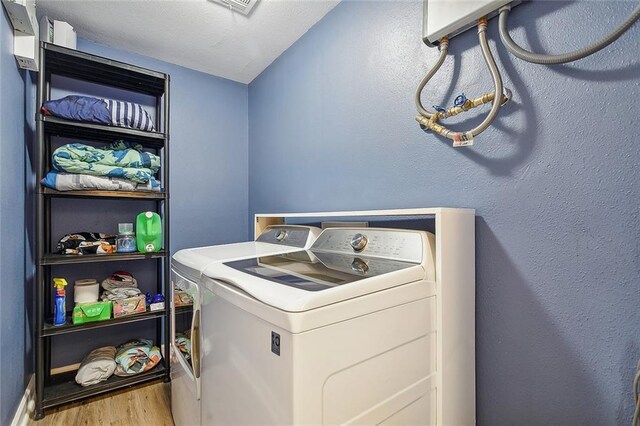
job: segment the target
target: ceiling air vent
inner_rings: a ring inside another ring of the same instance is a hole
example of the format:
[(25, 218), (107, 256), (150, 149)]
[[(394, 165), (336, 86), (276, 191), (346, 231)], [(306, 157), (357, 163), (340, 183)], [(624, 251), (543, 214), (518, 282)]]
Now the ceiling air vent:
[(209, 0), (222, 5), (232, 10), (240, 13), (245, 15), (249, 15), (251, 11), (259, 0)]

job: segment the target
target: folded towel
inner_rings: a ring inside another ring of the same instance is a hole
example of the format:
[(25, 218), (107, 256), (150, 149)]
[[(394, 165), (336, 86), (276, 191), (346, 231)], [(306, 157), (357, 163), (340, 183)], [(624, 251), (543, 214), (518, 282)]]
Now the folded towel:
[(75, 381), (82, 386), (87, 386), (95, 384), (108, 379), (114, 372), (116, 368), (116, 364), (115, 360), (116, 350), (115, 346), (108, 346), (104, 347), (98, 348), (90, 352), (83, 360), (75, 377)]

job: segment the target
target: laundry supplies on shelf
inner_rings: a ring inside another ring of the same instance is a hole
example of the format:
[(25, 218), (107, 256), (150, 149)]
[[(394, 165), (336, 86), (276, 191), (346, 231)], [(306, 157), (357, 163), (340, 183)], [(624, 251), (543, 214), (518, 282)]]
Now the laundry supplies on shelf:
[(76, 383), (85, 386), (93, 385), (106, 380), (113, 375), (116, 368), (115, 356), (116, 354), (116, 347), (112, 346), (107, 346), (92, 350), (83, 360), (75, 377)]
[(147, 311), (145, 297), (138, 288), (136, 279), (130, 273), (122, 271), (118, 271), (102, 282), (103, 293), (101, 297), (102, 301), (110, 301), (113, 305), (113, 314), (114, 318), (137, 313), (143, 313)]
[(115, 358), (117, 365), (115, 375), (120, 376), (132, 376), (150, 370), (158, 364), (161, 360), (162, 356), (158, 347), (153, 345), (152, 341), (145, 339), (133, 339), (122, 344), (117, 347), (117, 352)]
[(57, 254), (74, 255), (97, 254), (110, 254), (116, 252), (116, 235), (102, 233), (80, 232), (66, 235), (57, 243)]
[(93, 322), (109, 320), (111, 318), (112, 302), (108, 301), (101, 301), (103, 302), (85, 303), (78, 303), (74, 308), (72, 314), (72, 320), (74, 325), (83, 324)]
[(53, 325), (56, 326), (60, 326), (66, 324), (66, 292), (64, 288), (67, 284), (67, 281), (63, 278), (55, 278), (53, 279), (55, 290), (54, 312)]
[(94, 279), (83, 279), (81, 280), (76, 280), (74, 284), (74, 303), (93, 303), (98, 301), (99, 297), (99, 283)]
[(157, 311), (165, 309), (165, 299), (163, 295), (159, 293), (152, 296), (148, 291), (145, 295), (146, 305), (149, 311)]
[(119, 223), (118, 226), (119, 234), (117, 240), (117, 253), (127, 253), (136, 252), (136, 244), (135, 235), (133, 231), (133, 223)]
[(114, 318), (116, 318), (128, 315), (146, 312), (146, 303), (144, 295), (137, 296), (123, 299), (117, 299), (112, 302), (113, 306), (113, 312)]
[(112, 100), (108, 100), (86, 96), (70, 95), (60, 99), (45, 101), (41, 108), (43, 114), (70, 120), (96, 123), (121, 127), (127, 127), (147, 131), (154, 131), (154, 125), (150, 115), (141, 105), (135, 103)]
[(136, 237), (138, 251), (143, 253), (148, 252), (156, 252), (161, 250), (162, 246), (162, 225), (160, 216), (156, 212), (147, 211), (149, 212), (140, 213), (137, 217), (136, 225), (137, 239)]

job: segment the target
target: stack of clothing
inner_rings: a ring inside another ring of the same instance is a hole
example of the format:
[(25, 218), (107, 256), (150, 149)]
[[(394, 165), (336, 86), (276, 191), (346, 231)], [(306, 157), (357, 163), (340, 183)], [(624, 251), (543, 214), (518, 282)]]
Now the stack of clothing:
[(75, 381), (82, 386), (89, 386), (107, 380), (115, 373), (116, 376), (132, 376), (152, 369), (162, 360), (162, 355), (159, 348), (153, 345), (152, 341), (147, 339), (140, 338), (136, 339), (132, 339), (116, 347), (112, 346), (101, 347), (92, 351), (84, 358), (76, 375)]
[(141, 339), (133, 339), (122, 344), (117, 347), (117, 351), (115, 357), (116, 366), (115, 375), (120, 376), (132, 376), (150, 370), (156, 366), (162, 358), (160, 350), (157, 346), (153, 346), (153, 342), (151, 340), (139, 338)]
[(116, 301), (138, 296), (142, 293), (138, 288), (136, 279), (129, 273), (124, 271), (117, 271), (110, 277), (104, 280), (102, 283), (103, 292), (101, 298), (104, 301)]
[(135, 103), (77, 95), (70, 95), (60, 99), (45, 101), (41, 108), (43, 114), (71, 120), (96, 123), (121, 127), (127, 127), (145, 131), (154, 131), (154, 125), (150, 114), (140, 105)]
[(45, 186), (59, 191), (80, 190), (142, 191), (161, 191), (161, 183), (154, 177), (161, 167), (161, 161), (160, 157), (152, 153), (144, 151), (141, 145), (118, 140), (106, 146), (102, 149), (79, 143), (66, 144), (55, 150), (52, 156), (52, 165), (54, 170), (50, 171), (41, 182)]

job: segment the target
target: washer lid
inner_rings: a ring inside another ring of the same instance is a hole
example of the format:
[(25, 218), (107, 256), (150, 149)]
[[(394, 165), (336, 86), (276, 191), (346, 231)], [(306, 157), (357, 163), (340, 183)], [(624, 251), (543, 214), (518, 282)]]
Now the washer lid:
[(298, 225), (274, 225), (266, 228), (256, 241), (183, 249), (174, 254), (172, 258), (172, 268), (181, 273), (184, 277), (194, 281), (198, 281), (203, 270), (210, 263), (251, 257), (255, 257), (298, 250), (309, 247), (315, 240), (321, 229), (315, 227)]
[(211, 265), (203, 273), (211, 278), (241, 289), (253, 297), (267, 304), (282, 310), (292, 312), (301, 312), (404, 284), (425, 279), (425, 270), (419, 263), (334, 253), (303, 251), (266, 256)]
[(199, 279), (202, 271), (211, 263), (231, 260), (286, 252), (299, 249), (293, 247), (285, 246), (278, 246), (268, 243), (251, 241), (253, 242), (246, 242), (213, 246), (187, 249), (180, 250), (173, 255), (172, 260), (172, 268), (181, 273), (184, 277), (197, 282)]

